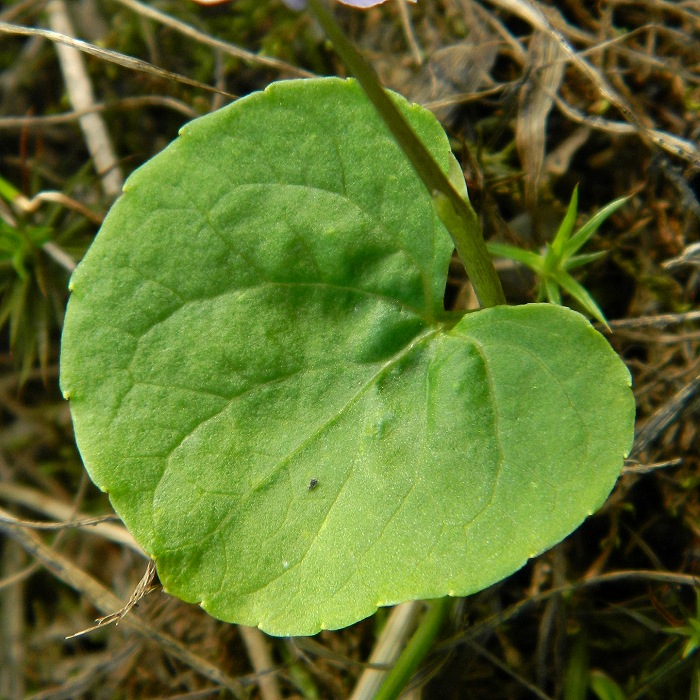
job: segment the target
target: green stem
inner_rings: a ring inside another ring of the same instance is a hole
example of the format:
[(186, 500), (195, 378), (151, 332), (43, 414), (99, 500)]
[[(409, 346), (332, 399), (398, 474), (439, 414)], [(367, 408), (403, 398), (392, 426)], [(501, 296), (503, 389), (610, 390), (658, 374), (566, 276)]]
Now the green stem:
[(506, 303), (501, 284), (486, 248), (476, 214), (470, 204), (459, 195), (406, 120), (393, 103), (382, 86), (373, 68), (359, 53), (345, 36), (336, 21), (321, 0), (308, 0), (309, 6), (339, 55), (355, 77), (434, 199), (437, 212), (452, 237), (482, 307), (501, 305)]
[(430, 650), (434, 639), (440, 630), (452, 607), (453, 599), (446, 597), (439, 599), (433, 600), (428, 603), (429, 607), (413, 636), (388, 674), (378, 691), (375, 700), (392, 700), (400, 695), (410, 680), (419, 664)]

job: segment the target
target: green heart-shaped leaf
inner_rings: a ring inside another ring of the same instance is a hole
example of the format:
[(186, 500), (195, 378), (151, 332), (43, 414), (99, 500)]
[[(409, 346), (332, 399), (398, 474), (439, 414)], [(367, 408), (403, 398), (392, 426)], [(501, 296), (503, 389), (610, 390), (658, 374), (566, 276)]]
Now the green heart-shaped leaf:
[[(73, 280), (62, 348), (62, 386), (71, 403), (78, 443), (89, 473), (157, 564), (165, 589), (223, 619), (258, 626), (274, 634), (308, 634), (349, 624), (385, 605), (409, 599), (469, 594), (500, 579), (568, 534), (606, 499), (631, 444), (634, 407), (627, 370), (602, 336), (578, 313), (554, 306), (500, 307), (469, 314), (457, 322), (443, 311), (443, 296), (452, 243), (432, 209), (430, 197), (356, 85), (348, 81), (326, 79), (280, 83), (186, 126), (178, 140), (132, 176)], [(431, 114), (396, 97), (399, 106), (446, 173), (453, 159), (444, 133)]]

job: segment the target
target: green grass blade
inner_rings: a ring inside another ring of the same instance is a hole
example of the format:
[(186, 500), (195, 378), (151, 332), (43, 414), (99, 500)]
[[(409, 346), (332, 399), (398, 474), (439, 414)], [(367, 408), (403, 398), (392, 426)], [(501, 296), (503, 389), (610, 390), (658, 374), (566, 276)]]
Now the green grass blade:
[(551, 245), (551, 249), (556, 257), (560, 260), (563, 256), (572, 233), (576, 218), (578, 206), (578, 184), (574, 189), (566, 214), (560, 225), (554, 240)]
[(454, 599), (447, 597), (430, 601), (428, 610), (415, 633), (382, 684), (374, 700), (394, 700), (402, 694), (416, 669), (431, 648), (434, 640), (453, 606)]
[(491, 242), (487, 242), (487, 249), (491, 256), (508, 258), (520, 262), (529, 267), (534, 271), (541, 274), (544, 271), (543, 260), (541, 256), (533, 252), (522, 249), (512, 245)]
[(578, 251), (594, 234), (603, 222), (623, 205), (628, 201), (629, 197), (623, 197), (608, 204), (580, 228), (568, 242), (564, 248), (562, 254), (562, 258), (565, 262)]
[(568, 271), (580, 268), (581, 267), (600, 259), (606, 255), (608, 251), (598, 251), (598, 252), (573, 256), (564, 263), (563, 268)]
[(586, 289), (565, 271), (561, 270), (555, 276), (556, 282), (571, 296), (577, 300), (587, 313), (604, 325), (606, 329), (611, 330), (603, 313)]
[(544, 287), (546, 294), (547, 298), (549, 302), (554, 304), (561, 305), (562, 301), (560, 291), (556, 281), (552, 277), (548, 277), (544, 279)]
[(606, 674), (601, 671), (594, 670), (590, 672), (589, 681), (590, 689), (598, 700), (625, 700), (626, 696), (624, 692), (616, 682)]
[(0, 177), (0, 198), (10, 203), (14, 202), (17, 197), (21, 195), (21, 194), (11, 183), (4, 179), (5, 178)]

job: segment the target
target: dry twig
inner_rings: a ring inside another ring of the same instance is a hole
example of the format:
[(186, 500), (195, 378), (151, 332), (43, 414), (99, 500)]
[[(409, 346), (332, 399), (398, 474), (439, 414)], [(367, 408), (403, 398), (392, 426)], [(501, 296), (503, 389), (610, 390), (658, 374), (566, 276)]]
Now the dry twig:
[[(97, 112), (88, 112), (78, 119), (97, 172), (101, 179), (104, 192), (109, 198), (115, 198), (120, 194), (123, 184), (123, 177), (104, 120)], [(75, 48), (62, 43), (56, 43), (56, 48), (67, 91), (74, 109), (79, 110), (90, 109), (96, 101), (82, 54)], [(64, 0), (50, 0), (47, 6), (47, 11), (51, 28), (56, 33), (71, 36), (75, 33), (70, 20)]]

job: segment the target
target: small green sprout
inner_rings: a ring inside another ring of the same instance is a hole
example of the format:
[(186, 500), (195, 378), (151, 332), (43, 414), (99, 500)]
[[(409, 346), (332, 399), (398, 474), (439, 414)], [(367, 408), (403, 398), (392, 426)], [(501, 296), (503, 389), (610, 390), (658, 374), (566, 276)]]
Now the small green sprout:
[(40, 226), (26, 227), (21, 224), (14, 226), (4, 221), (0, 221), (0, 267), (9, 262), (19, 278), (25, 280), (29, 275), (27, 264), (41, 246), (50, 240), (52, 231), (50, 227)]
[(625, 700), (626, 695), (621, 687), (610, 676), (599, 670), (591, 670), (589, 674), (589, 686), (591, 691), (598, 700)]
[[(73, 260), (57, 246), (55, 241), (59, 228), (57, 222), (62, 208), (72, 209), (85, 217), (90, 216), (94, 222), (97, 217), (84, 207), (60, 192), (43, 191), (30, 200), (4, 178), (0, 177), (0, 331), (9, 326), (9, 346), (20, 374), (20, 384), (25, 382), (37, 362), (44, 376), (50, 359), (50, 337), (61, 325), (68, 272), (75, 266)], [(71, 236), (75, 228), (60, 220), (61, 236)], [(38, 211), (44, 203), (50, 204), (48, 210)], [(76, 226), (83, 225), (80, 219)]]
[(696, 610), (695, 617), (688, 618), (687, 623), (681, 626), (668, 627), (663, 630), (669, 633), (678, 635), (688, 638), (683, 647), (682, 658), (686, 659), (692, 655), (700, 646), (700, 592), (696, 591)]
[(505, 257), (520, 262), (533, 270), (539, 278), (539, 288), (537, 301), (549, 300), (549, 302), (561, 305), (561, 293), (562, 289), (576, 300), (593, 317), (607, 328), (609, 327), (603, 313), (586, 289), (571, 276), (570, 272), (596, 260), (605, 255), (605, 251), (577, 255), (578, 251), (586, 244), (604, 221), (627, 201), (629, 197), (624, 197), (609, 203), (572, 235), (576, 219), (578, 204), (578, 186), (573, 193), (565, 216), (552, 243), (547, 245), (542, 253), (537, 253), (506, 244), (488, 242), (487, 247), (493, 257)]

